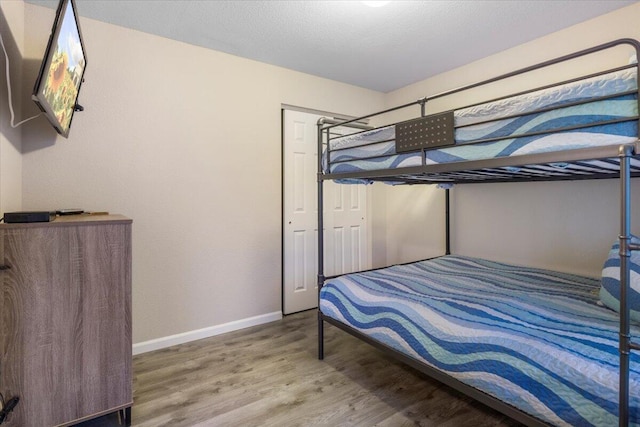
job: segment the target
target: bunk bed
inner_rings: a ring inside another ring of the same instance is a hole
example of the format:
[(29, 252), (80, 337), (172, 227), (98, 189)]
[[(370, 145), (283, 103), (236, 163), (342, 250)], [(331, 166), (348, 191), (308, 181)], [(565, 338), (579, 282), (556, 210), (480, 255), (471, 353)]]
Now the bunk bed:
[[(640, 241), (631, 235), (631, 178), (640, 176), (638, 66), (636, 62), (598, 71), (453, 110), (426, 115), (426, 105), (431, 101), (622, 47), (630, 49), (638, 57), (640, 42), (623, 38), (479, 82), (345, 122), (321, 118), (318, 129), (318, 206), (323, 206), (323, 183), (328, 180), (344, 183), (437, 184), (444, 187), (446, 248), (444, 256), (407, 264), (331, 277), (324, 276), (324, 243), (322, 233), (318, 233), (318, 356), (324, 358), (324, 322), (334, 325), (440, 381), (527, 425), (640, 425), (640, 356), (632, 351), (640, 348), (631, 338), (640, 334)], [(449, 192), (452, 185), (474, 183), (572, 180), (614, 178), (620, 181), (620, 232), (604, 266), (602, 278), (592, 278), (450, 254)], [(362, 124), (365, 119), (375, 119), (395, 111), (419, 105), (420, 117), (372, 129)], [(357, 128), (356, 134), (333, 138), (332, 129), (341, 126)], [(318, 208), (318, 231), (324, 228), (323, 208)]]

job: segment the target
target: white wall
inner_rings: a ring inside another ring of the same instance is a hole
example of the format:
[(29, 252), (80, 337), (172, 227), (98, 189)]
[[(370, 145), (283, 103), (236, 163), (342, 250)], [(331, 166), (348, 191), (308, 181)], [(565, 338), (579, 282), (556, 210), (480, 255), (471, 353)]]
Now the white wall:
[[(506, 184), (458, 186), (452, 190), (452, 248), (455, 253), (598, 276), (608, 250), (619, 231), (618, 183), (615, 179), (604, 182), (582, 182)], [(396, 105), (494, 76), (598, 44), (625, 37), (640, 38), (640, 2), (625, 8), (539, 39), (388, 94), (386, 100), (387, 106)], [(432, 187), (415, 187), (401, 190), (378, 187), (375, 193), (376, 203), (387, 203), (387, 263), (403, 262), (435, 255), (443, 252), (442, 228), (433, 230), (424, 212), (435, 215), (437, 224), (442, 224), (437, 211), (433, 211), (432, 199), (439, 200), (442, 207), (443, 192)], [(560, 70), (554, 70), (521, 80), (504, 83), (462, 96), (435, 102), (427, 110), (433, 112), (464, 105), (475, 99), (480, 100), (511, 91), (520, 86), (535, 87), (537, 80), (542, 81), (551, 73), (558, 77)], [(613, 60), (599, 56), (596, 60), (582, 61), (568, 68), (582, 70), (593, 63)], [(640, 209), (640, 181), (633, 188), (635, 210)], [(629, 51), (622, 49), (611, 55), (623, 63), (628, 60)], [(401, 207), (409, 200), (420, 200), (408, 208)], [(420, 246), (429, 235), (435, 235), (436, 239)], [(637, 234), (640, 230), (640, 221), (635, 221), (633, 228)], [(391, 212), (404, 214), (394, 217)]]
[[(10, 124), (10, 116), (5, 69), (6, 65), (4, 52), (0, 52), (0, 213), (20, 210), (22, 205), (22, 162), (21, 153), (22, 137), (20, 128), (12, 128)], [(22, 101), (22, 74), (23, 66), (22, 53), (24, 41), (24, 2), (0, 2), (0, 32), (9, 57), (11, 85), (13, 102), (16, 118), (15, 122), (18, 123), (23, 117), (21, 109)]]
[[(383, 107), (383, 94), (83, 18), (81, 22), (88, 57), (86, 74), (79, 101), (86, 110), (75, 115), (68, 141), (57, 136), (44, 120), (24, 130), (24, 209), (43, 209), (70, 207), (121, 213), (133, 218), (133, 304), (134, 342), (141, 342), (281, 311), (281, 145), (280, 114), (281, 103), (357, 115)], [(55, 11), (26, 3), (25, 20), (29, 22), (25, 54), (32, 65), (42, 56)], [(37, 67), (31, 65), (31, 73), (34, 80)]]

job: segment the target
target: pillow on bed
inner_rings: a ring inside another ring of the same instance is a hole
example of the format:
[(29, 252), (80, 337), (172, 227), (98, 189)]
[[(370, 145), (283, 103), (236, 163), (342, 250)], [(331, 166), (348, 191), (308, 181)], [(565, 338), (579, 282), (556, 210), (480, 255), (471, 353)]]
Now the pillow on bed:
[[(605, 261), (602, 273), (601, 286), (599, 294), (600, 298), (604, 305), (618, 312), (620, 309), (620, 270), (619, 241), (616, 241), (609, 253), (607, 260)], [(640, 323), (640, 251), (632, 251), (630, 259), (630, 291), (628, 295), (629, 303), (631, 311), (631, 319)], [(640, 244), (640, 239), (632, 235), (631, 243), (636, 244)]]

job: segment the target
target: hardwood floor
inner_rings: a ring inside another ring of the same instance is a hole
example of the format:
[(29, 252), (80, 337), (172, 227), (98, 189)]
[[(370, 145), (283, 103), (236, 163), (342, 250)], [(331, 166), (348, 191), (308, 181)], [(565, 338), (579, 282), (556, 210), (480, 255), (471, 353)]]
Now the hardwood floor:
[[(317, 360), (316, 314), (315, 310), (287, 316), (280, 321), (136, 356), (134, 360), (134, 393), (133, 426), (452, 426), (516, 426), (520, 424), (393, 360), (372, 347), (329, 325), (325, 329), (325, 360)], [(117, 425), (117, 417), (110, 416), (84, 423), (83, 427), (109, 427)]]

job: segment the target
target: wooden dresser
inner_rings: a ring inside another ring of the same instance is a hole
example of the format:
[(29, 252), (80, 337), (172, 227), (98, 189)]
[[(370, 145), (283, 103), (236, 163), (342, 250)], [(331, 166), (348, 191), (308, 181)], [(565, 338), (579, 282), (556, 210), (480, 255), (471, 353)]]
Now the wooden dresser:
[(6, 400), (17, 395), (21, 400), (2, 426), (10, 427), (39, 427), (69, 425), (119, 410), (126, 424), (130, 425), (132, 397), (131, 272), (131, 219), (117, 215), (75, 215), (60, 217), (50, 223), (0, 224), (0, 376), (0, 391)]

